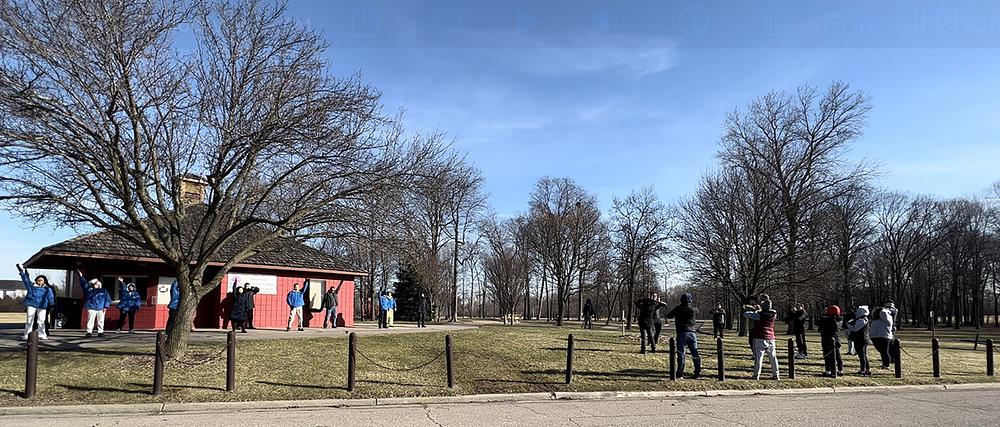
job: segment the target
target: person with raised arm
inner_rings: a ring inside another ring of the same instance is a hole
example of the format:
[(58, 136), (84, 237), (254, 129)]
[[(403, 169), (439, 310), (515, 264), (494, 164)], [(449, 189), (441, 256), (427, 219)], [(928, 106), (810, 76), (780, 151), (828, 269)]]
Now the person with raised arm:
[(84, 294), (85, 307), (87, 311), (86, 338), (92, 337), (92, 333), (96, 330), (99, 337), (104, 337), (104, 326), (107, 309), (110, 307), (112, 299), (108, 292), (98, 278), (87, 280), (82, 270), (78, 270), (79, 276), (79, 281)]
[(120, 316), (117, 329), (117, 333), (121, 333), (127, 320), (129, 324), (128, 334), (134, 334), (135, 322), (135, 315), (142, 305), (142, 297), (138, 292), (134, 283), (125, 283), (123, 277), (120, 276), (117, 278), (119, 286), (119, 299), (117, 306), (120, 312)]
[(286, 332), (291, 331), (294, 320), (297, 318), (298, 322), (298, 331), (304, 331), (304, 321), (302, 308), (305, 304), (305, 299), (304, 297), (307, 292), (310, 285), (310, 279), (305, 279), (303, 288), (300, 291), (298, 282), (293, 284), (293, 289), (287, 294), (286, 301), (289, 307), (289, 314), (288, 323), (286, 328)]
[(39, 339), (45, 340), (48, 339), (46, 326), (45, 324), (48, 308), (54, 304), (54, 294), (45, 275), (38, 275), (32, 280), (28, 271), (19, 264), (15, 264), (27, 292), (24, 298), (23, 302), (26, 307), (26, 321), (23, 339), (27, 340), (34, 327), (37, 328)]

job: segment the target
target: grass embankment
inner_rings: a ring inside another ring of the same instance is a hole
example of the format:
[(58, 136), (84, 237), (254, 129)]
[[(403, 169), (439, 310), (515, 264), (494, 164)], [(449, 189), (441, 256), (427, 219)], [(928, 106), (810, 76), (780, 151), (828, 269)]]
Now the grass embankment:
[[(194, 366), (169, 361), (167, 365), (163, 397), (151, 397), (152, 371), (152, 346), (42, 352), (40, 356), (37, 398), (30, 400), (22, 399), (24, 355), (0, 354), (0, 406), (55, 404), (276, 400), (389, 397), (493, 393), (620, 390), (625, 391), (777, 388), (991, 382), (997, 379), (985, 376), (985, 345), (981, 343), (975, 352), (971, 340), (976, 331), (940, 330), (943, 378), (936, 379), (931, 376), (930, 331), (906, 330), (899, 333), (904, 350), (904, 379), (895, 379), (891, 370), (875, 369), (872, 377), (849, 375), (836, 379), (823, 378), (818, 336), (810, 330), (809, 341), (812, 358), (797, 361), (797, 380), (787, 380), (786, 335), (779, 339), (782, 381), (749, 381), (751, 362), (745, 338), (733, 337), (725, 342), (727, 381), (717, 382), (715, 342), (708, 336), (700, 336), (705, 377), (699, 380), (668, 381), (666, 353), (638, 355), (637, 335), (623, 337), (613, 331), (586, 331), (573, 328), (493, 326), (453, 333), (457, 386), (451, 391), (445, 385), (444, 356), (419, 370), (385, 370), (359, 355), (357, 391), (346, 393), (347, 338), (267, 340), (244, 340), (238, 346), (237, 392), (224, 393), (225, 358), (210, 358), (222, 349), (222, 344), (193, 344), (188, 358), (210, 362)], [(381, 364), (401, 368), (417, 366), (438, 355), (444, 348), (444, 333), (359, 336), (359, 350)], [(574, 384), (564, 385), (566, 335), (573, 332), (576, 343)], [(844, 356), (846, 373), (858, 371), (856, 356)], [(1000, 337), (997, 329), (981, 330), (982, 340)], [(878, 355), (872, 347), (869, 354), (874, 368), (880, 364)]]

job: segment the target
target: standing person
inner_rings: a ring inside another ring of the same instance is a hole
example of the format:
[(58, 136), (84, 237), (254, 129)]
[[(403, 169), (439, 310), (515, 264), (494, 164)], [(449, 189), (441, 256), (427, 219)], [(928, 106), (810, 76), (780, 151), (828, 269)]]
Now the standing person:
[[(649, 342), (650, 351), (655, 353), (659, 330), (655, 335), (653, 329), (657, 324), (656, 320), (660, 318), (658, 312), (665, 304), (659, 301), (657, 295), (654, 291), (647, 298), (643, 298), (635, 302), (635, 304), (639, 310), (638, 317), (638, 322), (640, 330), (640, 341), (641, 347), (640, 354), (646, 353), (646, 343)], [(658, 324), (662, 327), (662, 322)]]
[(120, 275), (117, 280), (119, 284), (119, 301), (117, 305), (120, 312), (119, 322), (116, 331), (120, 334), (127, 320), (129, 324), (128, 334), (134, 334), (136, 312), (140, 309), (142, 302), (141, 295), (137, 292), (135, 283), (126, 284)]
[(864, 376), (871, 376), (870, 367), (867, 352), (867, 348), (871, 341), (869, 335), (870, 324), (868, 319), (869, 311), (868, 306), (859, 306), (855, 313), (855, 319), (850, 323), (849, 328), (850, 331), (849, 338), (854, 344), (854, 348), (859, 358), (860, 368), (858, 374)]
[(849, 328), (851, 323), (855, 318), (855, 310), (847, 310), (844, 314), (842, 324), (842, 329), (844, 332), (845, 337), (848, 344), (848, 349), (845, 355), (854, 355), (854, 342), (850, 338), (850, 330)]
[[(753, 331), (755, 327), (756, 321), (752, 318), (744, 316), (747, 320), (747, 329), (748, 345), (751, 353), (755, 353), (755, 349)], [(755, 296), (750, 296), (748, 299), (748, 303), (743, 306), (742, 311), (744, 312), (751, 311), (758, 312), (761, 308), (759, 304), (759, 298)]]
[(430, 305), (429, 300), (424, 293), (421, 293), (419, 298), (418, 305), (418, 327), (426, 327), (426, 320), (430, 313)]
[(818, 328), (821, 339), (821, 346), (823, 354), (825, 371), (823, 376), (843, 375), (843, 362), (839, 350), (841, 345), (839, 337), (840, 333), (841, 320), (840, 316), (841, 312), (839, 306), (832, 305), (827, 308), (824, 316), (821, 316), (818, 320)]
[(389, 308), (387, 311), (387, 318), (386, 322), (388, 327), (394, 327), (394, 313), (396, 309), (396, 300), (391, 292), (387, 292), (387, 296), (389, 303)]
[(588, 297), (583, 308), (584, 328), (587, 329), (593, 329), (593, 319), (595, 310), (591, 299)]
[(245, 286), (236, 286), (232, 295), (232, 302), (229, 316), (234, 333), (238, 329), (243, 333), (247, 333), (246, 329), (250, 302), (250, 294), (246, 291)]
[(247, 313), (246, 328), (252, 329), (256, 329), (253, 323), (254, 317), (255, 301), (255, 297), (260, 291), (259, 287), (254, 286), (250, 286), (250, 283), (244, 283), (244, 296), (247, 300), (248, 307), (247, 308)]
[(104, 327), (106, 311), (110, 306), (112, 300), (107, 290), (102, 288), (102, 283), (96, 278), (88, 280), (84, 277), (83, 272), (78, 270), (80, 276), (79, 280), (84, 293), (85, 305), (88, 315), (87, 322), (86, 337), (91, 337), (95, 327), (99, 337), (104, 337)]
[(713, 337), (723, 337), (725, 327), (726, 317), (726, 313), (721, 303), (718, 303), (715, 309), (711, 313), (713, 317)]
[(800, 303), (795, 306), (791, 316), (792, 325), (796, 343), (797, 353), (795, 356), (796, 359), (803, 359), (807, 357), (806, 329), (805, 324), (808, 316), (803, 305)]
[(680, 298), (680, 305), (674, 308), (666, 314), (667, 319), (675, 318), (675, 324), (677, 343), (679, 347), (677, 355), (678, 359), (676, 378), (682, 378), (685, 364), (685, 348), (689, 349), (694, 365), (693, 379), (698, 379), (701, 375), (701, 362), (697, 344), (696, 325), (696, 320), (698, 313), (698, 309), (693, 306), (693, 296), (689, 293), (684, 293)]
[(748, 310), (743, 313), (744, 317), (755, 321), (751, 335), (754, 343), (754, 370), (752, 379), (759, 380), (762, 369), (763, 360), (765, 353), (768, 357), (771, 365), (772, 377), (775, 381), (780, 379), (778, 363), (776, 352), (774, 326), (776, 315), (776, 311), (772, 309), (772, 302), (763, 296), (760, 302), (760, 310), (756, 311), (752, 311)]
[(20, 276), (27, 292), (23, 300), (26, 307), (26, 317), (25, 330), (23, 336), (23, 340), (28, 340), (30, 334), (35, 327), (38, 331), (38, 339), (47, 340), (47, 332), (45, 321), (49, 307), (54, 305), (54, 294), (45, 275), (39, 275), (32, 281), (27, 270), (23, 268), (20, 264), (16, 264)]
[(55, 300), (56, 291), (55, 287), (50, 283), (46, 282), (45, 286), (52, 295), (47, 308), (45, 318), (46, 331), (51, 330), (55, 325), (57, 313), (55, 309), (56, 299)]
[(379, 309), (380, 307), (378, 325), (379, 329), (387, 329), (387, 313), (391, 306), (390, 302), (387, 295), (387, 291), (381, 291), (379, 295)]
[(286, 295), (286, 301), (289, 307), (289, 312), (288, 323), (286, 328), (286, 332), (291, 331), (294, 320), (297, 318), (298, 322), (298, 331), (303, 331), (304, 329), (303, 324), (304, 320), (303, 316), (304, 296), (308, 290), (310, 283), (309, 279), (305, 279), (302, 290), (299, 289), (299, 283), (293, 283), (293, 289)]
[(166, 328), (167, 333), (169, 334), (177, 317), (177, 313), (181, 296), (178, 281), (175, 279), (172, 283), (170, 289), (170, 299), (168, 305), (168, 318)]
[(332, 328), (337, 329), (337, 318), (338, 296), (339, 291), (344, 282), (341, 280), (340, 284), (336, 287), (330, 286), (327, 292), (323, 295), (322, 308), (326, 310), (326, 314), (324, 319), (323, 328), (327, 328), (327, 323), (332, 323)]
[(889, 306), (891, 303), (886, 303), (884, 307), (877, 308), (871, 317), (870, 332), (870, 338), (873, 345), (880, 355), (881, 361), (881, 369), (888, 369), (896, 357), (890, 351), (890, 344), (894, 337), (894, 318)]

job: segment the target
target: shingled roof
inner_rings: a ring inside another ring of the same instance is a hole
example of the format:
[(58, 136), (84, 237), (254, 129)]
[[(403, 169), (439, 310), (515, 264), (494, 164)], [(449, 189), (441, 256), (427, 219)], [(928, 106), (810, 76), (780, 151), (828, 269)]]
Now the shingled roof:
[[(281, 239), (269, 245), (260, 252), (245, 259), (238, 265), (245, 266), (253, 266), (295, 268), (349, 273), (359, 275), (366, 274), (347, 262), (296, 240), (292, 239)], [(128, 260), (160, 260), (157, 255), (147, 247), (141, 246), (121, 237), (112, 231), (103, 231), (75, 237), (72, 239), (43, 248), (27, 262), (30, 267), (33, 261), (45, 255), (53, 255), (109, 258)], [(234, 255), (246, 242), (237, 237), (221, 249), (216, 257), (209, 262), (224, 263)], [(197, 222), (192, 219), (184, 222), (182, 234), (192, 233)], [(199, 216), (196, 212), (188, 218)]]

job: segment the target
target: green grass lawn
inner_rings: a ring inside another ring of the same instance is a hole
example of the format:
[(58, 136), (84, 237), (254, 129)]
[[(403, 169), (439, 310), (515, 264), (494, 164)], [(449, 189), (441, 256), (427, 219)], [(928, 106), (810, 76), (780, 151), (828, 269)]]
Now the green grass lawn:
[[(241, 341), (238, 346), (237, 392), (224, 392), (225, 358), (212, 359), (222, 348), (222, 344), (198, 344), (191, 347), (189, 359), (209, 362), (194, 366), (168, 362), (163, 397), (151, 397), (152, 371), (152, 346), (72, 351), (51, 351), (40, 354), (37, 397), (32, 400), (22, 399), (24, 355), (0, 355), (0, 406), (54, 404), (276, 400), (389, 397), (495, 393), (574, 391), (635, 391), (780, 388), (990, 382), (997, 379), (985, 376), (985, 344), (973, 351), (973, 343), (958, 341), (975, 337), (976, 331), (939, 330), (937, 335), (942, 341), (942, 379), (931, 376), (930, 331), (904, 330), (899, 333), (904, 349), (904, 379), (894, 379), (892, 370), (875, 369), (872, 378), (849, 375), (837, 379), (821, 378), (822, 364), (818, 335), (809, 331), (811, 358), (797, 361), (797, 380), (787, 380), (786, 336), (779, 337), (782, 381), (750, 381), (751, 361), (745, 337), (734, 337), (725, 343), (727, 382), (717, 382), (715, 342), (708, 336), (699, 336), (705, 374), (701, 380), (668, 381), (667, 353), (639, 354), (636, 334), (625, 337), (614, 331), (585, 331), (574, 328), (489, 326), (476, 330), (453, 332), (456, 388), (447, 389), (443, 356), (421, 369), (405, 371), (440, 354), (444, 346), (444, 333), (369, 336), (358, 339), (359, 351), (384, 365), (401, 369), (384, 370), (363, 357), (358, 357), (357, 390), (353, 394), (346, 391), (347, 338), (338, 338)], [(571, 332), (576, 337), (575, 378), (573, 385), (564, 384), (566, 336)], [(858, 371), (857, 357), (845, 356), (845, 373)], [(998, 329), (985, 329), (981, 339), (1000, 338)], [(873, 367), (880, 365), (877, 352), (869, 348)]]

